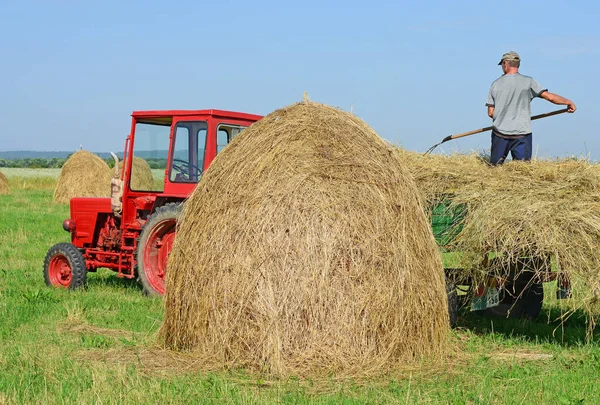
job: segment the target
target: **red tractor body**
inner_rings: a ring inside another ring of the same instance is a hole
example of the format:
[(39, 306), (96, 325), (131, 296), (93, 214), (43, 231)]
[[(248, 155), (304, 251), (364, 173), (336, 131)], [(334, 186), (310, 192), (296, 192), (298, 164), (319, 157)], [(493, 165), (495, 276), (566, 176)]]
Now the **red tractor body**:
[[(87, 272), (102, 268), (108, 268), (118, 272), (119, 277), (132, 278), (137, 277), (147, 294), (164, 294), (164, 279), (167, 261), (175, 235), (175, 227), (182, 203), (191, 194), (200, 178), (220, 150), (244, 129), (262, 117), (257, 115), (217, 110), (174, 110), (170, 111), (141, 111), (133, 113), (131, 130), (126, 141), (121, 171), (116, 163), (111, 198), (72, 198), (70, 204), (70, 218), (64, 221), (63, 228), (71, 233), (71, 243), (60, 243), (49, 249), (44, 265), (44, 274), (47, 284), (58, 287), (78, 288), (85, 284)], [(135, 182), (137, 174), (133, 162), (135, 156), (165, 168), (163, 180), (150, 189), (136, 189)]]

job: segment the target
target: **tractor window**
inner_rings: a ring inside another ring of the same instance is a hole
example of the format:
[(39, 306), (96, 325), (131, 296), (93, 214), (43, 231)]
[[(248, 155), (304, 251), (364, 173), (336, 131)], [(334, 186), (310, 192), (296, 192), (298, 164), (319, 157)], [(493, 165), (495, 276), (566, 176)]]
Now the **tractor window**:
[(217, 153), (219, 152), (238, 135), (242, 130), (246, 128), (246, 127), (238, 125), (220, 124), (217, 129)]
[(207, 131), (207, 124), (204, 120), (194, 122), (178, 122), (175, 129), (175, 134), (174, 146), (169, 178), (172, 182), (197, 183), (201, 177), (203, 172)]
[(169, 145), (170, 125), (166, 123), (148, 123), (138, 122), (135, 128), (133, 154), (133, 160), (131, 165), (130, 184), (130, 189), (137, 191), (145, 191), (162, 192), (164, 187), (163, 180), (168, 155)]

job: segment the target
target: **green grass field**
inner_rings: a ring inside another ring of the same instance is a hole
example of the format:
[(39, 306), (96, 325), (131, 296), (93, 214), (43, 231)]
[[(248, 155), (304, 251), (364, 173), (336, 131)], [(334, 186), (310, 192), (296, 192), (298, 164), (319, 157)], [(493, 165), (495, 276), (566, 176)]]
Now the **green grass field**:
[(342, 380), (335, 377), (273, 379), (243, 370), (212, 372), (199, 371), (202, 367), (181, 356), (158, 349), (156, 335), (163, 317), (162, 300), (145, 298), (136, 283), (117, 278), (116, 273), (106, 270), (89, 273), (87, 290), (74, 292), (47, 288), (43, 282), (42, 265), (46, 251), (54, 243), (69, 241), (69, 235), (61, 229), (61, 223), (68, 215), (68, 206), (52, 203), (52, 181), (5, 172), (12, 188), (12, 194), (0, 196), (0, 404), (66, 404), (97, 403), (101, 404), (190, 403), (382, 403), (523, 404), (600, 404), (600, 348), (597, 337), (590, 342), (586, 341), (586, 318), (577, 313), (563, 325), (553, 321), (560, 313), (556, 300), (549, 300), (539, 321), (491, 320), (463, 312), (459, 320), (459, 328), (451, 332), (450, 339), (455, 349), (443, 364), (402, 370), (370, 380)]

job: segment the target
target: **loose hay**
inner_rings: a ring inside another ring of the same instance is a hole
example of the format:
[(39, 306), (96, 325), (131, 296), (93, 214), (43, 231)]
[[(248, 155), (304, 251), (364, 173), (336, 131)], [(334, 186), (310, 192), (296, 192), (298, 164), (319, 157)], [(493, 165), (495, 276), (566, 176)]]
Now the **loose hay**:
[[(460, 232), (448, 249), (462, 253), (463, 277), (481, 280), (489, 271), (501, 277), (507, 277), (508, 264), (520, 257), (542, 258), (560, 275), (566, 275), (574, 283), (584, 283), (573, 286), (574, 299), (570, 301), (572, 309), (581, 308), (597, 315), (600, 292), (600, 166), (578, 159), (534, 160), (530, 162), (508, 162), (501, 166), (490, 166), (476, 155), (426, 156), (399, 150), (400, 156), (407, 162), (425, 201), (430, 208), (442, 200), (451, 201), (450, 209), (462, 206), (467, 208)], [(491, 254), (497, 256), (499, 260), (484, 260)], [(536, 268), (535, 272), (541, 275), (546, 268)]]
[(8, 185), (8, 181), (5, 175), (1, 172), (0, 173), (0, 194), (9, 194), (10, 192)]
[(54, 201), (61, 203), (68, 203), (72, 197), (110, 197), (110, 182), (112, 175), (112, 171), (108, 166), (105, 161), (96, 155), (90, 152), (81, 150), (74, 153), (63, 165), (54, 194)]
[(210, 367), (242, 366), (279, 375), (327, 372), (357, 375), (382, 372), (423, 356), (437, 357), (444, 349), (449, 324), (442, 262), (412, 179), (398, 155), (361, 119), (328, 106), (304, 102), (275, 111), (248, 128), (220, 153), (186, 203), (168, 266), (165, 319), (160, 332), (167, 348), (191, 351)]
[(152, 174), (151, 169), (148, 163), (143, 159), (139, 157), (134, 156), (132, 162), (131, 189), (136, 190), (154, 190), (154, 180)]

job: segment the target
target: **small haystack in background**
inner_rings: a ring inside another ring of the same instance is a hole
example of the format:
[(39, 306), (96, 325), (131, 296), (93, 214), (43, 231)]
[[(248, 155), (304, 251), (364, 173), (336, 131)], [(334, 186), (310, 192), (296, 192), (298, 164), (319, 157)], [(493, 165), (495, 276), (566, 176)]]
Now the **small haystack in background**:
[(0, 173), (0, 194), (9, 194), (10, 192), (8, 185), (8, 181), (5, 175), (1, 172)]
[(208, 366), (244, 366), (280, 375), (328, 371), (350, 374), (381, 372), (422, 356), (438, 356), (443, 350), (449, 326), (444, 277), (440, 256), (413, 181), (402, 160), (369, 126), (353, 115), (325, 105), (304, 102), (275, 111), (247, 129), (216, 157), (185, 206), (169, 261), (165, 317), (160, 334), (168, 348), (194, 351)]
[(133, 190), (154, 190), (154, 181), (150, 166), (143, 158), (133, 156), (132, 167), (131, 181), (130, 188)]
[[(449, 211), (466, 209), (466, 214), (458, 227), (449, 231), (459, 231), (448, 249), (462, 253), (463, 276), (479, 280), (489, 271), (506, 278), (510, 263), (524, 257), (541, 258), (559, 274), (566, 275), (574, 283), (573, 292), (577, 299), (570, 302), (575, 306), (581, 306), (591, 313), (600, 298), (600, 167), (585, 160), (574, 159), (534, 160), (530, 162), (508, 162), (501, 166), (491, 166), (477, 155), (429, 156), (398, 150), (400, 155), (410, 169), (426, 203), (431, 209), (441, 202), (447, 204)], [(486, 261), (490, 254), (497, 256), (496, 260)], [(533, 269), (541, 273), (548, 268)]]
[(54, 194), (54, 202), (67, 203), (74, 197), (110, 197), (110, 183), (113, 172), (109, 167), (106, 162), (96, 155), (88, 151), (80, 150), (71, 155), (67, 161), (63, 165)]

